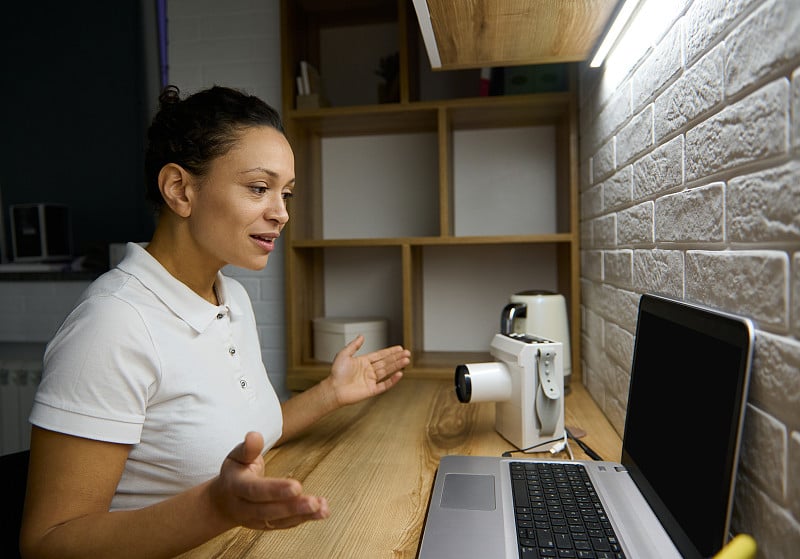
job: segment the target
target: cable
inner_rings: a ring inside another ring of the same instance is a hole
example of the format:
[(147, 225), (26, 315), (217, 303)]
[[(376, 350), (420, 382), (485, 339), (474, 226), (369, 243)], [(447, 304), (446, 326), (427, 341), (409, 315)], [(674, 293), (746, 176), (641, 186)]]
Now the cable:
[(567, 445), (566, 439), (558, 442), (552, 446), (549, 450), (550, 453), (554, 455), (564, 450)]
[(553, 439), (539, 443), (535, 445), (522, 449), (515, 447), (514, 449), (503, 452), (502, 455), (504, 457), (510, 457), (514, 453), (520, 452), (525, 453), (539, 447), (544, 446), (548, 444), (561, 442), (562, 439), (560, 438)]
[(568, 436), (591, 458), (596, 461), (603, 461), (603, 459), (590, 447), (585, 443), (573, 435), (568, 428), (565, 428), (565, 431)]
[(574, 460), (574, 456), (570, 447), (569, 448), (568, 435), (565, 428), (564, 436), (563, 440), (553, 445), (549, 450), (550, 453), (554, 455), (566, 449), (568, 452), (571, 460)]

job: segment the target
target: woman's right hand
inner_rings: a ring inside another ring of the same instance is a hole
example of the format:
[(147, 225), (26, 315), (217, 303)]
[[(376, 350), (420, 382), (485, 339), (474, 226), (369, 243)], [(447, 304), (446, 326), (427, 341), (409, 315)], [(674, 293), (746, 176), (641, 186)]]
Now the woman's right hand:
[(235, 525), (255, 529), (265, 530), (291, 528), (307, 521), (327, 518), (330, 513), (326, 498), (303, 494), (302, 485), (296, 480), (288, 478), (268, 478), (263, 476), (264, 461), (261, 453), (263, 448), (263, 436), (256, 432), (248, 432), (243, 441), (232, 450), (223, 462), (219, 476), (211, 483), (210, 492), (213, 505), (225, 519)]

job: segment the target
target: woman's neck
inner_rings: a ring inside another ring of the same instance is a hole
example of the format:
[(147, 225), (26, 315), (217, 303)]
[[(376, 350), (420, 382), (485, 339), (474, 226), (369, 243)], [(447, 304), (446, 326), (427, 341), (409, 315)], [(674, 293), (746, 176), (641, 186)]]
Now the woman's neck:
[(209, 266), (204, 263), (197, 253), (196, 247), (174, 229), (164, 226), (160, 219), (152, 239), (146, 249), (171, 275), (184, 284), (201, 297), (213, 305), (220, 305), (215, 288), (215, 284), (219, 267)]

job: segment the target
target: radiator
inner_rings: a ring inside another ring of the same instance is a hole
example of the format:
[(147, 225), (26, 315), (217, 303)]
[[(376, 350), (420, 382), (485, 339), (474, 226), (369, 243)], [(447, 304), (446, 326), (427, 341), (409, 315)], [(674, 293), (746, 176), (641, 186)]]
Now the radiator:
[(30, 444), (30, 427), (28, 420), (37, 386), (41, 377), (43, 348), (42, 344), (3, 342), (0, 346), (0, 455), (6, 454), (28, 449)]

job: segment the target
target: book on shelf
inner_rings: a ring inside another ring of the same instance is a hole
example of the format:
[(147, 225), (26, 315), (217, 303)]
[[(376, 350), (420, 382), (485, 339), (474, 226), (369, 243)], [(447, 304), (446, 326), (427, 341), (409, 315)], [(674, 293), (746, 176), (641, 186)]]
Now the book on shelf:
[(317, 108), (323, 106), (328, 106), (322, 88), (322, 82), (320, 74), (317, 68), (304, 60), (299, 63), (299, 74), (296, 78), (297, 86), (297, 109), (310, 108)]

